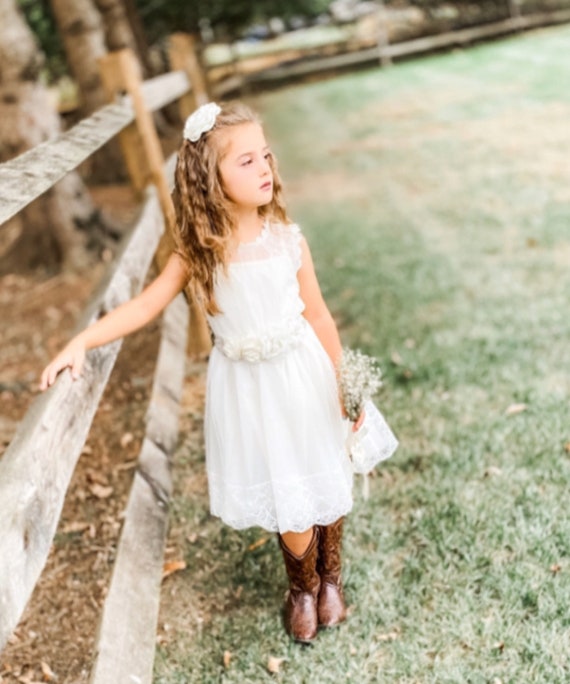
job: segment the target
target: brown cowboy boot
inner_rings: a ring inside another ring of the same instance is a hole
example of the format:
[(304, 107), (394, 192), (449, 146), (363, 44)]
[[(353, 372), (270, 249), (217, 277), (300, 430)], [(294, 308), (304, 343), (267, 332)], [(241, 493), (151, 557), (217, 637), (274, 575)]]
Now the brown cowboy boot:
[(318, 629), (317, 614), (317, 598), (319, 591), (320, 581), (316, 569), (319, 532), (315, 526), (312, 540), (302, 556), (298, 556), (292, 553), (279, 534), (279, 542), (282, 550), (289, 582), (289, 590), (287, 596), (285, 608), (285, 626), (288, 633), (297, 641), (304, 643), (310, 643), (315, 637)]
[(340, 556), (343, 521), (343, 517), (328, 526), (320, 526), (319, 553), (317, 564), (317, 571), (321, 579), (321, 583), (317, 606), (318, 614), (318, 622), (320, 626), (330, 627), (338, 625), (346, 619), (346, 610), (341, 579), (341, 560)]

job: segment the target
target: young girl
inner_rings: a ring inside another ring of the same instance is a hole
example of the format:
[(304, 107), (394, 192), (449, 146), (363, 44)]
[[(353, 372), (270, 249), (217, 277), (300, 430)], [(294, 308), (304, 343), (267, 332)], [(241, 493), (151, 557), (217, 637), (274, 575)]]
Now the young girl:
[[(135, 331), (156, 317), (189, 282), (206, 312), (215, 340), (208, 367), (205, 419), (206, 459), (211, 512), (236, 530), (255, 525), (278, 533), (290, 585), (285, 608), (285, 628), (297, 641), (310, 642), (316, 635), (318, 626), (335, 626), (346, 618), (340, 571), (341, 519), (352, 508), (352, 468), (344, 446), (345, 434), (335, 371), (342, 352), (338, 332), (321, 294), (307, 242), (287, 215), (275, 161), (256, 115), (242, 103), (205, 104), (188, 118), (176, 168), (174, 197), (177, 217), (176, 248), (161, 273), (140, 295), (106, 315), (75, 337), (42, 372), (41, 389), (51, 386), (60, 370), (70, 366), (74, 378), (79, 376), (87, 351)], [(360, 426), (362, 415), (352, 428)]]

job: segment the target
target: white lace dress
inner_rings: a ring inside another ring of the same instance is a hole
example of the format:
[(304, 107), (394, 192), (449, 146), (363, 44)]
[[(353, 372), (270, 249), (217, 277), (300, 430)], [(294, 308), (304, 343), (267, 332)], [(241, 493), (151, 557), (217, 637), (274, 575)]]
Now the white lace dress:
[(332, 363), (313, 330), (302, 315), (304, 305), (299, 295), (297, 272), (301, 264), (300, 230), (294, 225), (266, 225), (255, 242), (241, 244), (226, 274), (219, 273), (214, 293), (222, 313), (208, 318), (216, 340), (208, 366), (205, 421), (206, 456), (211, 512), (236, 529), (259, 526), (269, 531), (303, 531), (316, 524), (329, 525), (352, 508), (352, 468), (344, 446), (346, 431), (340, 411), (335, 373)]

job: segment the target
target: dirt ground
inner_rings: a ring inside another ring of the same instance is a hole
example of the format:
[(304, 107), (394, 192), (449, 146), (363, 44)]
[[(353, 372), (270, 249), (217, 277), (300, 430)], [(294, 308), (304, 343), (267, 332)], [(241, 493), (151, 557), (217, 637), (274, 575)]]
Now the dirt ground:
[[(87, 681), (98, 622), (110, 577), (124, 510), (145, 426), (144, 418), (149, 398), (159, 340), (159, 326), (158, 321), (126, 339), (103, 397), (68, 491), (59, 526), (46, 567), (27, 607), (24, 616), (0, 658), (0, 684), (51, 681), (75, 683)], [(69, 339), (78, 318), (106, 270), (107, 264), (99, 263), (85, 273), (56, 275), (48, 278), (39, 274), (34, 276), (8, 275), (0, 280), (0, 452), (4, 452), (14, 434), (17, 425), (38, 393), (39, 374), (49, 358)], [(137, 209), (127, 188), (108, 187), (93, 191), (95, 200), (108, 211), (124, 222), (132, 221)], [(193, 364), (192, 376), (198, 384), (203, 364)], [(200, 393), (185, 391), (186, 401), (200, 401)]]

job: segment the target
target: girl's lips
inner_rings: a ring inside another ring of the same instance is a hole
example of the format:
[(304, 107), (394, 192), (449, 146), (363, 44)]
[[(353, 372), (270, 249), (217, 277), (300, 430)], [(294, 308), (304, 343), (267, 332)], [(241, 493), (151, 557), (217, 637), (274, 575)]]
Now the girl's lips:
[(272, 183), (271, 182), (267, 182), (263, 184), (260, 189), (263, 190), (267, 190), (271, 189), (272, 185)]

